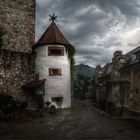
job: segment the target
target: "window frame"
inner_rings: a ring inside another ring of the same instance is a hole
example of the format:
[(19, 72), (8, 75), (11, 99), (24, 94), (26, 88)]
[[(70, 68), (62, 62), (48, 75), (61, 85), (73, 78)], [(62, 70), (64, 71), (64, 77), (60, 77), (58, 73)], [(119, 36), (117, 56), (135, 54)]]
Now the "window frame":
[[(48, 48), (48, 56), (64, 56), (64, 47), (51, 46), (49, 47)], [(57, 50), (62, 52), (60, 53), (56, 53), (56, 54), (51, 52), (51, 50), (56, 50), (57, 52)]]
[(62, 69), (60, 68), (49, 68), (49, 76), (62, 76)]

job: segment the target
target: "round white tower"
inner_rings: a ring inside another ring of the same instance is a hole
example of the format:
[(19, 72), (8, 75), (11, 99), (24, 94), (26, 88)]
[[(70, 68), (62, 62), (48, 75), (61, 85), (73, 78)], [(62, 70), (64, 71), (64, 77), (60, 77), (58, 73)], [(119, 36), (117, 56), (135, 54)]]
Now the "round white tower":
[[(54, 16), (50, 18), (52, 18), (52, 22), (36, 44), (34, 49), (36, 53), (35, 64), (35, 70), (39, 75), (39, 79), (46, 79), (45, 85), (45, 89), (44, 102), (48, 101), (56, 103), (57, 105), (60, 104), (62, 108), (66, 108), (71, 107), (71, 79), (70, 64), (70, 60), (68, 56), (68, 54), (67, 47), (71, 47), (71, 46), (60, 31), (54, 21), (55, 20)], [(62, 100), (62, 105), (61, 103)]]

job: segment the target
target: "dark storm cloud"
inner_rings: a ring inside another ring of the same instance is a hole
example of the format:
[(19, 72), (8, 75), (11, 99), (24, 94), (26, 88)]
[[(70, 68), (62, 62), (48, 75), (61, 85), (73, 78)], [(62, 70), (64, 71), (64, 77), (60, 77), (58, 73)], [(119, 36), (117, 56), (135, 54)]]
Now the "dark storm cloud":
[(49, 24), (49, 14), (51, 14), (55, 11), (58, 16), (58, 20), (57, 24), (65, 36), (75, 47), (77, 51), (75, 59), (77, 63), (83, 63), (88, 64), (94, 66), (97, 64), (103, 64), (111, 60), (114, 51), (118, 49), (123, 49), (125, 53), (140, 43), (138, 36), (140, 36), (140, 26), (139, 28), (140, 20), (140, 0), (37, 0), (36, 9), (37, 14), (36, 21), (36, 40), (40, 37)]
[(130, 17), (135, 17), (139, 16), (140, 12), (139, 14), (140, 10), (139, 12), (140, 9), (139, 8), (140, 5), (139, 0), (96, 0), (96, 2), (98, 5), (99, 6), (103, 9), (108, 12), (110, 12), (111, 9), (115, 14), (114, 8), (118, 8), (123, 15)]

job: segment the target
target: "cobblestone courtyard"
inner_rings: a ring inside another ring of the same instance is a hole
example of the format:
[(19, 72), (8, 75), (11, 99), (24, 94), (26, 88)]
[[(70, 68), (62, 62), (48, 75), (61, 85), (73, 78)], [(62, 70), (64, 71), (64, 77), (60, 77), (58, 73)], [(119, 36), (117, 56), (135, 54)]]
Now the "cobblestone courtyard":
[(114, 119), (108, 115), (103, 112), (98, 110), (91, 106), (86, 102), (82, 101), (74, 100), (73, 105), (71, 110), (64, 110), (52, 115), (48, 114), (46, 114), (43, 118), (39, 119), (35, 119), (24, 123), (19, 123), (17, 124), (13, 122), (6, 124), (4, 122), (0, 122), (0, 140), (7, 140), (5, 139), (14, 140), (19, 140), (23, 139), (34, 140), (75, 140), (97, 140), (101, 139), (112, 140), (139, 140), (140, 138), (140, 123), (139, 123), (135, 121), (126, 120)]

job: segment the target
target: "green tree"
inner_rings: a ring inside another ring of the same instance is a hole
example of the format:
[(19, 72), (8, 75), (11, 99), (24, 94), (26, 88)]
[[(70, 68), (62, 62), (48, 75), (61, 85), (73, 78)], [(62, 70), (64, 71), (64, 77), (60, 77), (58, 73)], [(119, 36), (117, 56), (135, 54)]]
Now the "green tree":
[(79, 74), (77, 74), (77, 78), (74, 83), (74, 97), (81, 99), (85, 99), (86, 93), (89, 92), (89, 87), (91, 83), (91, 78), (87, 76)]

